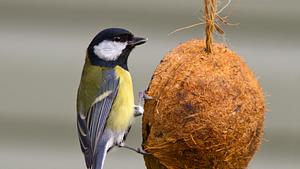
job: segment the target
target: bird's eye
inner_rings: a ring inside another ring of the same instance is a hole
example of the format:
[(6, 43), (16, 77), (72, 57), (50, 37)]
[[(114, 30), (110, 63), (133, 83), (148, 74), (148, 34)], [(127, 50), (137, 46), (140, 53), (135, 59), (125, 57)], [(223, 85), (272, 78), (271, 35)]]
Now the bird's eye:
[(121, 41), (121, 37), (114, 37), (114, 41), (118, 41), (117, 42)]

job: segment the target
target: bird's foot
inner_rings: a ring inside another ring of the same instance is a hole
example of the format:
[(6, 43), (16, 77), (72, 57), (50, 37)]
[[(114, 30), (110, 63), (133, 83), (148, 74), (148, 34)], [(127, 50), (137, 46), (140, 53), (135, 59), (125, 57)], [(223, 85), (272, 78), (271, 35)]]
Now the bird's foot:
[(139, 92), (138, 99), (138, 105), (135, 105), (134, 108), (134, 116), (136, 117), (140, 116), (144, 114), (144, 109), (143, 102), (146, 100), (153, 99), (153, 98), (147, 95), (145, 91), (141, 91), (143, 92)]
[(139, 147), (141, 148), (133, 148), (128, 146), (123, 143), (122, 143), (118, 145), (120, 148), (125, 148), (140, 154), (145, 155), (150, 155), (150, 153), (148, 153), (144, 150), (142, 149), (144, 148)]
[(146, 94), (146, 91), (142, 91), (140, 92), (139, 93), (139, 98), (142, 98), (144, 100), (151, 100), (154, 98)]
[(137, 152), (140, 154), (145, 155), (150, 155), (150, 153), (146, 152), (142, 147), (138, 147), (140, 148), (137, 148)]

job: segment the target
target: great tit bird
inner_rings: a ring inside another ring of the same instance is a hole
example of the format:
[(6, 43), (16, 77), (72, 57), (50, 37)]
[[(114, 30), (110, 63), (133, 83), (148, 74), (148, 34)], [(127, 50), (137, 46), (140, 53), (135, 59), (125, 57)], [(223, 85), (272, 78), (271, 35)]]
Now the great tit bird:
[(146, 38), (136, 37), (127, 30), (119, 28), (109, 28), (98, 33), (91, 42), (87, 49), (87, 53), (77, 96), (77, 125), (79, 136), (80, 145), (85, 158), (86, 165), (88, 169), (102, 169), (107, 152), (112, 148), (116, 146), (128, 148), (143, 154), (142, 149), (134, 149), (126, 146), (124, 142), (131, 126), (134, 117), (143, 114), (143, 108), (139, 105), (135, 106), (132, 80), (128, 68), (127, 62), (129, 54), (133, 50), (135, 46), (146, 43)]

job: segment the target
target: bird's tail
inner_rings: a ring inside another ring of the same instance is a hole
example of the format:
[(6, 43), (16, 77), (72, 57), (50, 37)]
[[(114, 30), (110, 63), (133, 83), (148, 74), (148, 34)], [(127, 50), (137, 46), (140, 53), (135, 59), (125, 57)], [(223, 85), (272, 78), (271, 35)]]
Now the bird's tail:
[(94, 164), (92, 168), (93, 169), (103, 169), (104, 165), (105, 157), (106, 159), (107, 152), (112, 145), (112, 141), (110, 140), (113, 140), (109, 137), (105, 136), (103, 136), (97, 146), (97, 154), (95, 154), (94, 159)]

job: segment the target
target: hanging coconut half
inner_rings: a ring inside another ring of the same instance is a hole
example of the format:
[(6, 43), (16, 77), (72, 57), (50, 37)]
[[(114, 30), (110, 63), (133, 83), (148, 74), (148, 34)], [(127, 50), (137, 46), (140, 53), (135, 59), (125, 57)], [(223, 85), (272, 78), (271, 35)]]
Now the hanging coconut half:
[(156, 69), (146, 93), (154, 99), (145, 101), (145, 111), (143, 119), (143, 148), (152, 155), (144, 155), (146, 165), (148, 169), (239, 169), (246, 168), (260, 144), (263, 134), (263, 127), (265, 108), (264, 94), (254, 74), (240, 57), (223, 45), (214, 43), (212, 46), (212, 53), (208, 54), (205, 50), (205, 41), (196, 39), (181, 44), (166, 55)]

